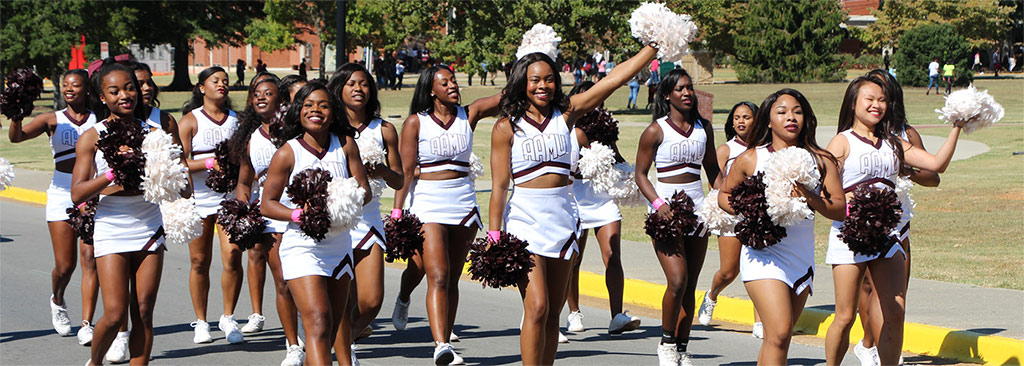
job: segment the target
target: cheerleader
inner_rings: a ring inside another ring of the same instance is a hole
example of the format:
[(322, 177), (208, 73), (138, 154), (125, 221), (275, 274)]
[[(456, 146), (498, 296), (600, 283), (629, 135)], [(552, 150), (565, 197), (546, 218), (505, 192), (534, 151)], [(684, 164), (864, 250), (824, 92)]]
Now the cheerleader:
[[(763, 315), (763, 340), (758, 357), (758, 365), (781, 365), (787, 363), (787, 355), (793, 329), (812, 290), (814, 262), (814, 218), (810, 217), (786, 228), (786, 235), (776, 244), (760, 249), (742, 246), (739, 256), (740, 276), (757, 312)], [(797, 183), (796, 190), (812, 209), (831, 219), (842, 219), (845, 215), (845, 207), (837, 165), (832, 155), (818, 146), (815, 139), (817, 121), (809, 103), (801, 93), (792, 89), (783, 89), (767, 97), (756, 114), (747, 139), (754, 148), (748, 149), (732, 161), (717, 201), (708, 204), (718, 204), (730, 214), (735, 214), (735, 209), (728, 203), (732, 190), (749, 177), (765, 170), (765, 165), (772, 152), (793, 146), (804, 149), (811, 153), (823, 178), (815, 189), (808, 189)]]
[[(140, 90), (143, 102), (140, 107), (146, 116), (146, 122), (153, 128), (158, 128), (167, 131), (174, 131), (171, 135), (174, 139), (178, 138), (178, 129), (176, 120), (168, 113), (159, 108), (160, 102), (158, 98), (159, 93), (159, 89), (152, 77), (152, 72), (150, 68), (146, 63), (136, 62), (130, 62), (129, 66), (134, 72), (136, 77), (140, 84)], [(180, 145), (181, 141), (175, 140), (174, 142)]]
[(162, 272), (164, 244), (162, 217), (158, 206), (144, 200), (140, 191), (128, 191), (112, 182), (114, 175), (109, 169), (102, 153), (96, 148), (100, 133), (106, 130), (108, 121), (125, 120), (141, 124), (146, 130), (150, 129), (144, 118), (140, 85), (131, 68), (108, 61), (90, 78), (94, 97), (94, 110), (100, 111), (103, 120), (82, 134), (76, 146), (76, 156), (83, 158), (76, 160), (72, 177), (71, 198), (74, 203), (82, 203), (99, 195), (95, 217), (94, 251), (98, 277), (102, 292), (104, 309), (103, 316), (95, 325), (90, 364), (102, 364), (105, 355), (118, 335), (117, 329), (126, 323), (130, 315), (134, 329), (128, 341), (132, 364), (148, 364), (153, 344), (153, 313)]
[(459, 87), (454, 75), (446, 65), (431, 67), (421, 72), (415, 88), (409, 116), (403, 124), (399, 148), (403, 170), (403, 183), (396, 193), (391, 218), (399, 218), (408, 199), (410, 212), (423, 222), (424, 241), (422, 254), (412, 258), (402, 276), (401, 287), (392, 318), (395, 329), (404, 330), (408, 320), (409, 295), (425, 274), (428, 286), (426, 304), (432, 337), (435, 343), (434, 359), (437, 364), (461, 363), (461, 359), (448, 342), (454, 338), (452, 331), (459, 300), (458, 286), (471, 241), (482, 226), (473, 183), (468, 176), (473, 143), (473, 134), (478, 121), (496, 114), (500, 95), (482, 98), (467, 106), (461, 106)]
[(284, 189), (298, 173), (310, 168), (326, 169), (336, 180), (353, 177), (365, 191), (361, 204), (369, 203), (370, 195), (367, 179), (354, 138), (355, 130), (349, 124), (337, 99), (333, 98), (324, 84), (310, 81), (298, 91), (292, 104), (285, 116), (285, 131), (282, 137), (288, 142), (276, 152), (271, 160), (263, 186), (261, 212), (269, 219), (289, 222), (282, 236), (279, 252), (283, 279), (287, 281), (298, 311), (302, 317), (306, 340), (307, 362), (314, 365), (330, 365), (332, 361), (331, 346), (337, 333), (343, 346), (336, 349), (338, 362), (347, 366), (351, 361), (350, 317), (348, 309), (350, 282), (353, 278), (351, 238), (347, 231), (317, 242), (305, 235), (298, 225), (303, 208), (295, 207), (284, 195)]
[[(203, 230), (201, 235), (189, 244), (191, 267), (189, 280), (193, 309), (197, 318), (191, 325), (194, 329), (193, 343), (210, 343), (212, 339), (206, 319), (210, 282), (209, 271), (212, 258), (212, 244), (217, 217), (216, 212), (227, 195), (213, 191), (205, 182), (210, 170), (220, 168), (213, 154), (217, 145), (231, 136), (237, 125), (237, 117), (228, 98), (229, 75), (221, 67), (211, 67), (201, 71), (190, 100), (182, 107), (184, 115), (179, 124), (179, 135), (183, 137), (183, 150), (195, 189), (194, 195), (198, 211), (203, 220)], [(228, 343), (243, 343), (243, 336), (233, 318), (233, 310), (238, 295), (229, 297), (232, 293), (236, 294), (240, 284), (229, 271), (223, 271), (221, 280), (224, 312), (217, 327), (224, 332)], [(232, 246), (223, 230), (216, 230), (222, 253)]]
[[(856, 186), (863, 184), (892, 187), (902, 165), (943, 173), (952, 157), (961, 128), (965, 121), (955, 123), (946, 141), (935, 155), (900, 139), (893, 131), (894, 117), (888, 106), (888, 92), (885, 84), (875, 78), (863, 76), (852, 81), (845, 94), (840, 113), (838, 128), (839, 134), (828, 144), (828, 149), (840, 162), (844, 190), (849, 198)], [(849, 346), (849, 332), (855, 318), (862, 281), (866, 272), (870, 274), (872, 287), (879, 300), (879, 313), (884, 321), (871, 324), (881, 364), (897, 364), (902, 348), (903, 324), (905, 313), (906, 269), (906, 252), (898, 238), (894, 238), (891, 247), (876, 255), (855, 254), (839, 236), (843, 221), (834, 221), (831, 227), (826, 262), (832, 265), (835, 290), (835, 318), (826, 335), (826, 355), (828, 364), (840, 364)]]
[(301, 76), (292, 74), (286, 76), (281, 79), (278, 85), (281, 93), (283, 105), (283, 111), (286, 111), (298, 90), (307, 83), (307, 80)]
[[(640, 324), (640, 318), (630, 315), (622, 310), (622, 304), (624, 277), (621, 261), (621, 214), (617, 205), (608, 194), (595, 192), (589, 180), (581, 179), (574, 170), (575, 178), (572, 183), (572, 188), (578, 209), (582, 231), (578, 241), (579, 253), (578, 260), (573, 264), (567, 299), (570, 312), (567, 317), (567, 332), (584, 332), (583, 317), (579, 305), (579, 272), (583, 253), (585, 249), (589, 228), (594, 230), (606, 269), (605, 280), (609, 295), (609, 307), (611, 318), (608, 329), (609, 334), (616, 334), (637, 329)], [(577, 126), (572, 137), (574, 159), (579, 154), (579, 147), (589, 147), (589, 137)], [(570, 97), (590, 89), (595, 83), (585, 80), (570, 91)], [(626, 161), (619, 153), (617, 145), (613, 143), (611, 147), (615, 152), (617, 162)], [(580, 125), (586, 123), (582, 119), (575, 124)], [(559, 343), (564, 343), (560, 332)]]
[[(675, 69), (666, 74), (658, 86), (653, 114), (654, 120), (641, 135), (637, 153), (636, 180), (641, 191), (651, 202), (651, 213), (667, 217), (673, 214), (664, 201), (680, 190), (684, 190), (696, 209), (703, 204), (704, 196), (699, 172), (702, 165), (711, 185), (720, 173), (717, 158), (714, 152), (714, 136), (711, 123), (700, 116), (696, 94), (689, 74), (684, 69)], [(662, 302), (662, 337), (658, 348), (659, 360), (663, 364), (676, 362), (685, 366), (692, 363), (687, 347), (693, 317), (694, 293), (707, 248), (707, 233), (702, 224), (693, 232), (687, 233), (676, 242), (654, 242), (655, 250), (666, 276), (667, 286)], [(658, 185), (654, 186), (647, 176), (653, 162), (657, 171)]]
[[(734, 281), (739, 274), (739, 260), (742, 245), (733, 232), (717, 232), (720, 262), (720, 268), (714, 274), (711, 287), (706, 293), (698, 312), (698, 321), (703, 325), (708, 326), (712, 319), (718, 296), (722, 290)], [(759, 107), (752, 102), (744, 101), (733, 106), (726, 120), (724, 130), (728, 141), (717, 148), (716, 153), (722, 180), (728, 176), (730, 168), (737, 157), (748, 149), (747, 143), (750, 130)], [(755, 321), (752, 331), (752, 336), (763, 339), (763, 324), (755, 308), (754, 315)]]
[(93, 337), (92, 323), (98, 292), (98, 285), (92, 245), (83, 243), (77, 248), (79, 240), (71, 227), (66, 209), (73, 207), (70, 192), (72, 171), (76, 160), (75, 147), (80, 135), (92, 128), (96, 121), (96, 116), (88, 109), (89, 99), (88, 74), (84, 69), (66, 71), (62, 77), (61, 92), (68, 107), (59, 111), (37, 115), (26, 125), (22, 126), (22, 119), (12, 120), (9, 129), (9, 140), (13, 143), (19, 143), (46, 133), (49, 137), (55, 167), (50, 185), (47, 190), (46, 219), (51, 239), (55, 262), (55, 266), (51, 273), (51, 295), (49, 301), (52, 325), (59, 335), (66, 336), (71, 334), (71, 325), (64, 297), (65, 291), (75, 269), (77, 251), (81, 251), (82, 279), (81, 295), (83, 303), (82, 326), (76, 334), (80, 345), (89, 345)]
[[(554, 61), (549, 55), (537, 52), (524, 55), (513, 65), (509, 82), (504, 89), (500, 105), (502, 116), (493, 128), (491, 144), (492, 194), (490, 203), (488, 240), (497, 241), (501, 229), (527, 242), (535, 267), (517, 284), (523, 297), (524, 313), (520, 341), (522, 360), (526, 365), (553, 364), (556, 356), (560, 313), (565, 300), (572, 269), (578, 247), (576, 242), (580, 231), (580, 222), (569, 182), (573, 123), (578, 118), (594, 109), (652, 59), (657, 51), (653, 46), (645, 46), (638, 54), (614, 68), (612, 72), (585, 92), (567, 98), (562, 94), (561, 81)], [(508, 192), (510, 179), (515, 184), (510, 198)]]

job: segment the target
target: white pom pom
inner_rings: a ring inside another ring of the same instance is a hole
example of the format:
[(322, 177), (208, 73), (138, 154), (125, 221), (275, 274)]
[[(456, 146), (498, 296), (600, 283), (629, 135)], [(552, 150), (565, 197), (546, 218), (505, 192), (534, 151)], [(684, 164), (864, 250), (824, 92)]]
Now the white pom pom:
[(765, 174), (764, 179), (766, 186), (765, 194), (768, 205), (768, 213), (774, 223), (784, 227), (793, 225), (813, 216), (814, 212), (806, 203), (805, 197), (794, 197), (792, 193), (796, 183), (808, 189), (813, 189), (819, 184), (820, 175), (813, 157), (807, 150), (797, 147), (789, 147), (771, 154), (765, 165)]
[(187, 185), (187, 173), (184, 165), (180, 162), (181, 147), (173, 142), (172, 136), (161, 130), (155, 130), (148, 133), (143, 142), (142, 149), (146, 156), (142, 186), (144, 193), (144, 199), (149, 202), (158, 204), (180, 198), (180, 193)]
[(646, 204), (646, 200), (640, 192), (635, 182), (634, 175), (635, 170), (629, 163), (615, 163), (615, 152), (609, 147), (597, 142), (592, 142), (590, 148), (584, 148), (580, 150), (580, 158), (578, 162), (579, 170), (584, 179), (589, 179), (595, 192), (607, 194), (616, 200), (618, 204), (626, 206), (641, 206)]
[[(577, 164), (580, 173), (585, 179), (596, 180), (601, 180), (612, 168), (615, 163), (615, 154), (613, 150), (607, 146), (597, 142), (592, 142), (589, 148), (580, 148), (580, 157)], [(593, 183), (598, 184), (598, 182)]]
[(186, 245), (201, 235), (203, 226), (202, 219), (199, 215), (195, 205), (194, 199), (188, 198), (179, 198), (174, 200), (165, 201), (160, 204), (160, 208), (164, 225), (164, 230), (167, 242), (171, 244)]
[(478, 156), (471, 152), (470, 159), (470, 165), (469, 176), (470, 180), (475, 182), (478, 178), (484, 176), (484, 168), (483, 164), (481, 160)]
[(328, 197), (327, 204), (330, 215), (331, 226), (329, 230), (328, 237), (337, 235), (354, 227), (360, 221), (363, 205), (363, 201), (364, 189), (358, 184), (354, 178), (335, 178), (328, 184), (327, 191)]
[(365, 165), (387, 164), (387, 156), (382, 145), (374, 138), (368, 134), (361, 135), (356, 141), (359, 150), (362, 163)]
[(0, 157), (0, 191), (4, 190), (11, 185), (15, 177), (15, 173), (12, 164), (6, 159)]
[(663, 4), (646, 2), (632, 12), (629, 22), (632, 36), (636, 38), (643, 44), (654, 44), (658, 49), (658, 58), (673, 61), (681, 59), (688, 51), (688, 46), (693, 40), (697, 34), (697, 25), (691, 21), (690, 16), (685, 14), (675, 14)]
[(387, 184), (383, 178), (370, 178), (368, 182), (373, 197), (377, 198), (381, 197), (385, 188)]
[(625, 162), (621, 162), (613, 165), (612, 173), (615, 175), (614, 179), (616, 183), (608, 188), (607, 194), (611, 196), (619, 205), (624, 206), (635, 207), (646, 206), (648, 203), (647, 198), (643, 196), (638, 187), (635, 180), (635, 168), (631, 165)]
[(979, 91), (972, 85), (967, 88), (955, 91), (946, 97), (946, 102), (943, 108), (934, 110), (940, 114), (937, 118), (947, 123), (955, 123), (959, 121), (967, 121), (963, 128), (964, 132), (968, 134), (978, 129), (992, 125), (1002, 119), (1005, 113), (1003, 107), (986, 91)]
[(516, 53), (516, 58), (519, 59), (529, 54), (538, 52), (543, 53), (550, 57), (554, 61), (559, 53), (558, 45), (561, 40), (553, 28), (545, 24), (537, 23), (529, 30), (523, 34), (522, 42)]
[(718, 203), (718, 198), (719, 190), (713, 188), (706, 196), (701, 206), (697, 209), (696, 214), (701, 221), (705, 223), (710, 231), (716, 235), (732, 235), (736, 224), (740, 221), (741, 217), (737, 215), (732, 215), (723, 210)]
[(913, 217), (913, 210), (916, 206), (916, 202), (911, 198), (911, 189), (914, 183), (907, 177), (901, 176), (897, 178), (895, 185), (895, 191), (900, 202), (904, 209), (904, 213), (910, 214), (908, 217)]

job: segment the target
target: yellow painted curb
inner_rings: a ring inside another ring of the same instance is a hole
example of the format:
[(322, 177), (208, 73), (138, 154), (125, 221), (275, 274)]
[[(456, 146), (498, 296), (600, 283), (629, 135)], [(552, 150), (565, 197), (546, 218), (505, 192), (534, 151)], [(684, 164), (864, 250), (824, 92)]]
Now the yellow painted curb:
[(7, 198), (19, 201), (42, 205), (46, 205), (46, 193), (44, 192), (36, 191), (12, 186), (0, 192), (0, 198)]

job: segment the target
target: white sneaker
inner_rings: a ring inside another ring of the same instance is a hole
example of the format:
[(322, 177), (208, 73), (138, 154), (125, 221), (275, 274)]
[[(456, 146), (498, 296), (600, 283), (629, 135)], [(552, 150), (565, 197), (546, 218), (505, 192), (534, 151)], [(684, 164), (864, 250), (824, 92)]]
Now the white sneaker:
[(609, 334), (620, 334), (626, 331), (631, 331), (639, 328), (641, 321), (639, 317), (629, 315), (628, 310), (615, 315), (610, 322), (609, 327)]
[(763, 322), (756, 322), (753, 324), (751, 336), (755, 338), (762, 339), (764, 338), (763, 326)]
[(455, 352), (453, 348), (453, 360), (448, 364), (451, 365), (464, 365), (464, 359), (456, 352)]
[(122, 363), (130, 361), (130, 356), (128, 344), (130, 332), (125, 332), (118, 332), (115, 339), (108, 350), (105, 356), (105, 360), (112, 363)]
[(208, 343), (212, 342), (212, 337), (210, 333), (210, 327), (207, 321), (201, 320), (197, 320), (189, 324), (194, 328), (194, 335), (193, 342), (197, 344)]
[(657, 353), (659, 361), (659, 366), (679, 366), (680, 356), (678, 352), (675, 344), (659, 344), (657, 349)]
[(51, 295), (49, 303), (51, 311), (51, 322), (56, 332), (62, 336), (67, 336), (71, 334), (71, 322), (68, 316), (68, 312), (65, 306), (56, 305), (53, 301), (55, 296)]
[(559, 330), (558, 337), (558, 343), (569, 343), (569, 339), (560, 331)]
[(262, 331), (264, 327), (265, 317), (257, 313), (253, 313), (248, 317), (248, 321), (241, 329), (241, 333), (256, 333)]
[(82, 321), (82, 327), (77, 331), (78, 344), (85, 346), (89, 346), (93, 338), (94, 328), (88, 321)]
[(440, 343), (435, 346), (435, 349), (433, 357), (435, 365), (449, 365), (454, 359), (454, 355), (455, 353), (452, 347), (449, 343)]
[(567, 317), (567, 331), (571, 333), (583, 332), (585, 329), (582, 323), (583, 315), (579, 310), (574, 312), (570, 312)]
[(679, 355), (679, 366), (694, 366), (691, 356), (688, 352), (684, 352)]
[(227, 341), (232, 344), (241, 343), (244, 341), (244, 337), (238, 328), (237, 323), (234, 319), (232, 315), (222, 315), (218, 323), (218, 327), (221, 331), (225, 333)]
[(291, 345), (287, 347), (287, 353), (285, 359), (281, 362), (280, 366), (302, 366), (305, 358), (305, 354), (301, 346), (297, 345)]
[(712, 319), (714, 310), (716, 306), (716, 301), (710, 299), (708, 295), (709, 291), (705, 295), (702, 303), (699, 309), (698, 316), (698, 320), (700, 324), (705, 326), (709, 325)]
[(408, 320), (408, 314), (409, 302), (402, 302), (400, 298), (396, 298), (395, 304), (392, 317), (392, 323), (396, 330), (405, 330)]
[(356, 355), (356, 349), (355, 344), (351, 345), (350, 355), (351, 363), (352, 366), (360, 366), (360, 363)]
[(862, 343), (858, 342), (854, 347), (853, 352), (859, 361), (861, 366), (876, 366), (880, 364), (877, 357), (877, 347), (868, 348), (864, 347)]

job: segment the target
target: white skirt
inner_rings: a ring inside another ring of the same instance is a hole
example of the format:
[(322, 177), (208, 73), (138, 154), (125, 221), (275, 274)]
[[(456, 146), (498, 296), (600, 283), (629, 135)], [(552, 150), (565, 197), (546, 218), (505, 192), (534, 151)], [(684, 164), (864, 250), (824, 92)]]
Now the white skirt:
[(525, 188), (516, 186), (513, 190), (507, 204), (504, 225), (507, 232), (528, 243), (527, 250), (531, 253), (547, 257), (568, 260), (579, 250), (577, 240), (581, 230), (575, 202), (571, 195), (571, 188), (567, 186), (551, 188)]
[(476, 196), (473, 182), (467, 177), (445, 180), (426, 180), (418, 179), (414, 182), (408, 198), (410, 211), (417, 216), (422, 223), (434, 223), (470, 227), (476, 225), (478, 229), (483, 226), (476, 200)]
[(621, 221), (622, 217), (619, 208), (611, 196), (604, 193), (595, 192), (589, 180), (577, 179), (572, 185), (582, 229), (588, 229), (601, 227), (617, 221)]
[[(674, 194), (682, 189), (685, 193), (693, 202), (694, 211), (695, 213), (704, 203), (705, 194), (703, 190), (702, 181), (698, 180), (693, 182), (685, 183), (666, 183), (658, 181), (655, 185), (655, 189), (658, 196), (668, 202)], [(700, 237), (707, 236), (708, 231), (705, 225), (698, 219), (698, 227), (689, 233), (684, 233), (685, 236), (695, 236)], [(655, 211), (648, 205), (648, 213), (652, 213)]]
[(214, 191), (206, 185), (205, 181), (209, 174), (208, 170), (203, 170), (192, 173), (192, 177), (194, 189), (193, 197), (195, 197), (196, 207), (200, 217), (204, 218), (217, 213), (221, 206), (221, 204), (226, 198), (228, 194), (220, 193)]
[(302, 232), (297, 223), (292, 222), (288, 224), (282, 238), (279, 252), (281, 263), (283, 278), (287, 280), (308, 276), (322, 276), (340, 279), (347, 273), (350, 279), (354, 278), (351, 239), (349, 232), (344, 232), (333, 237), (328, 237), (318, 242), (308, 237)]
[(156, 251), (162, 249), (164, 242), (164, 232), (161, 213), (158, 205), (146, 202), (141, 194), (137, 196), (100, 196), (95, 217), (93, 244), (95, 257), (101, 257), (110, 254), (143, 251)]
[(71, 174), (60, 172), (55, 170), (50, 184), (46, 192), (47, 199), (45, 210), (46, 222), (64, 221), (69, 219), (66, 209), (74, 207), (70, 194), (71, 178)]
[(890, 248), (878, 254), (872, 255), (867, 255), (857, 254), (850, 250), (848, 245), (838, 236), (843, 225), (843, 221), (833, 221), (829, 234), (828, 248), (826, 254), (825, 262), (830, 265), (863, 263), (880, 258), (891, 258), (898, 253), (902, 253), (905, 259), (907, 256), (900, 242), (902, 241), (897, 237), (890, 234)]
[(909, 203), (907, 203), (902, 205), (902, 212), (901, 216), (900, 221), (897, 226), (893, 231), (893, 235), (899, 238), (901, 242), (906, 239), (910, 236), (910, 221), (913, 215), (913, 209)]
[(772, 279), (780, 281), (788, 285), (797, 294), (802, 293), (804, 289), (812, 289), (814, 263), (814, 218), (806, 219), (795, 225), (785, 228), (787, 235), (778, 243), (763, 249), (753, 249), (745, 245), (741, 247), (740, 262), (740, 269), (741, 281), (746, 282), (765, 279)]
[(384, 226), (380, 209), (381, 205), (378, 198), (373, 198), (368, 204), (363, 207), (362, 217), (356, 226), (350, 232), (352, 250), (370, 250), (375, 244), (381, 247), (381, 249), (386, 249), (385, 245)]
[[(267, 224), (263, 232), (264, 234), (271, 233), (284, 233), (288, 225), (287, 221), (276, 220), (268, 218), (264, 218)], [(251, 200), (260, 199), (262, 199), (262, 187), (258, 187), (255, 191), (251, 196)], [(282, 197), (281, 202), (286, 201), (288, 197)], [(286, 192), (282, 194), (286, 196)], [(261, 200), (261, 205), (263, 201)]]

